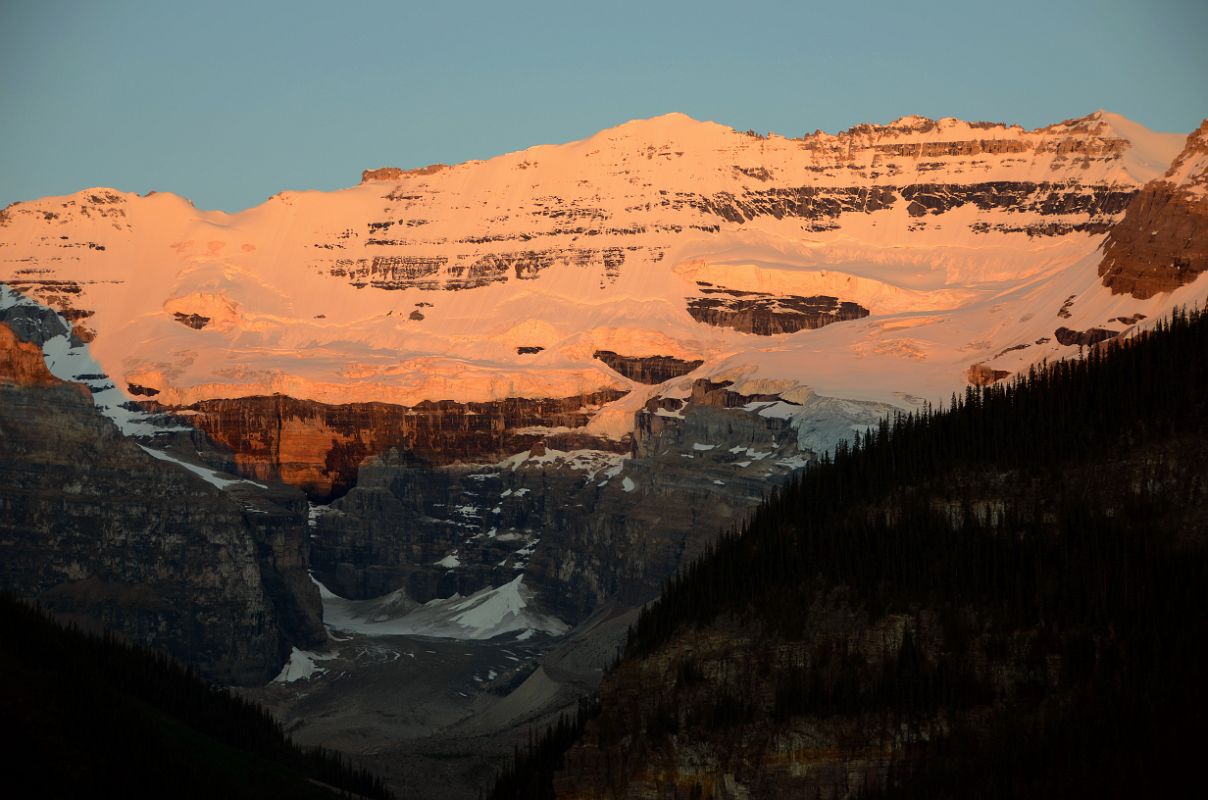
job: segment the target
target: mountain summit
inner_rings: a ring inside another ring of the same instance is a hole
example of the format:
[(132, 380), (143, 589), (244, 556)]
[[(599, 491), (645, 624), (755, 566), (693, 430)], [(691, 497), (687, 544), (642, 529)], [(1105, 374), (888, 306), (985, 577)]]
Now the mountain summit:
[[(1017, 126), (915, 117), (797, 139), (744, 133), (677, 114), (630, 122), (570, 144), (537, 147), (484, 161), (409, 170), (373, 169), (358, 187), (335, 192), (286, 192), (242, 213), (201, 212), (169, 193), (142, 197), (103, 188), (11, 206), (2, 214), (0, 280), (61, 309), (95, 337), (90, 350), (119, 387), (144, 386), (170, 405), (275, 392), (325, 402), (481, 401), (639, 388), (591, 355), (597, 351), (704, 361), (700, 377), (743, 370), (786, 385), (809, 372), (808, 384), (826, 393), (890, 401), (900, 393), (932, 397), (962, 385), (971, 362), (1026, 342), (1029, 351), (992, 359), (995, 369), (1014, 370), (1061, 352), (1046, 321), (1008, 329), (968, 310), (976, 306), (1050, 303), (1073, 314), (1067, 327), (1104, 325), (1112, 312), (1153, 314), (1144, 302), (1099, 309), (1092, 281), (1065, 285), (1145, 183), (1163, 176), (1182, 146), (1181, 137), (1151, 133), (1117, 115), (1100, 112), (1030, 132)], [(855, 304), (877, 320), (813, 335), (796, 334), (829, 321), (831, 312), (794, 299), (819, 296)], [(787, 371), (763, 355), (765, 331), (793, 335), (778, 346), (827, 352), (827, 363)], [(621, 435), (625, 422), (597, 423), (604, 434)], [(876, 369), (854, 369), (854, 358), (879, 362)]]

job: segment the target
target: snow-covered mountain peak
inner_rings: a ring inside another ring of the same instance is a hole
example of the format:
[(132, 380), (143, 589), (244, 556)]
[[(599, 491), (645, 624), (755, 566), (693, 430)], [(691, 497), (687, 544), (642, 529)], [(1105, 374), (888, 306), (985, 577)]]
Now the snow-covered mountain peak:
[(682, 112), (674, 111), (647, 118), (637, 118), (603, 130), (591, 137), (600, 136), (607, 137), (619, 131), (624, 131), (628, 133), (639, 132), (661, 135), (677, 133), (704, 125), (717, 125), (715, 123), (698, 120)]
[[(1004, 371), (1059, 353), (1050, 320), (1011, 327), (1002, 311), (1027, 301), (1067, 312), (1066, 299), (1095, 291), (1094, 271), (1074, 279), (1141, 186), (1167, 172), (1185, 137), (1151, 132), (1114, 114), (1099, 113), (1042, 129), (918, 117), (795, 138), (755, 134), (677, 114), (632, 121), (571, 143), (543, 145), (481, 161), (407, 169), (368, 169), (359, 185), (335, 192), (288, 191), (240, 214), (202, 211), (170, 192), (145, 197), (103, 188), (13, 205), (0, 214), (0, 280), (59, 309), (93, 341), (91, 350), (119, 387), (170, 404), (278, 393), (326, 403), (460, 401), (579, 396), (599, 391), (630, 391), (625, 413), (600, 413), (608, 434), (620, 435), (631, 423), (632, 405), (653, 391), (639, 381), (676, 374), (705, 377), (742, 368), (778, 385), (808, 384), (824, 395), (858, 394), (891, 403), (900, 394), (941, 398), (965, 383), (970, 364), (991, 360)], [(1104, 326), (1111, 317), (1094, 314), (1055, 317), (1065, 325)]]

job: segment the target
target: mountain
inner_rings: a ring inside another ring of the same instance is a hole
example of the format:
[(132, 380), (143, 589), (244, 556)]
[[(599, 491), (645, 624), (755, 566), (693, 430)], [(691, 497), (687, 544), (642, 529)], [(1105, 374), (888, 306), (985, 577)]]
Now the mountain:
[[(451, 166), (366, 170), (359, 186), (336, 192), (286, 192), (240, 214), (200, 211), (178, 196), (98, 189), (11, 206), (0, 215), (0, 282), (62, 313), (88, 351), (55, 339), (47, 362), (70, 380), (76, 358), (103, 376), (96, 399), (129, 433), (157, 434), (154, 421), (122, 407), (132, 402), (206, 436), (154, 435), (178, 456), (258, 481), (284, 481), (323, 501), (363, 488), (320, 519), (316, 563), (323, 581), (345, 596), (366, 598), (406, 587), (420, 601), (507, 584), (513, 567), (526, 570), (553, 607), (573, 620), (637, 580), (639, 596), (701, 545), (681, 489), (724, 495), (728, 516), (741, 514), (806, 460), (892, 409), (909, 410), (1144, 326), (1173, 306), (1203, 299), (1204, 286), (1179, 283), (1157, 293), (1100, 277), (1122, 252), (1123, 228), (1100, 256), (1103, 235), (1162, 186), (1189, 182), (1203, 167), (1183, 136), (1155, 133), (1109, 112), (1038, 128), (915, 117), (794, 138), (746, 133), (676, 114), (625, 124), (580, 141)], [(602, 532), (598, 518), (614, 505), (644, 529), (668, 530), (666, 541), (619, 571), (571, 556), (610, 538), (635, 539), (631, 526)], [(576, 536), (558, 543), (535, 532), (571, 510), (560, 500), (591, 483)], [(551, 498), (522, 476), (556, 470), (563, 484)], [(459, 465), (493, 465), (527, 451), (527, 466), (466, 472)], [(400, 533), (403, 522), (437, 519), (436, 532)], [(690, 456), (693, 462), (670, 489), (660, 477)], [(1181, 269), (1139, 254), (1156, 276)], [(602, 468), (576, 469), (581, 450)], [(452, 575), (434, 563), (457, 560)], [(643, 497), (657, 506), (643, 518)]]
[[(1061, 353), (1050, 318), (1064, 307), (1071, 327), (1109, 324), (1105, 313), (1153, 311), (1153, 304), (1116, 299), (1099, 308), (1090, 276), (1077, 269), (1145, 184), (1164, 175), (1184, 143), (1179, 136), (1152, 133), (1116, 115), (1101, 112), (1041, 129), (916, 118), (793, 139), (753, 135), (675, 115), (624, 124), (582, 141), (447, 167), (367, 171), (361, 186), (337, 192), (287, 192), (243, 213), (202, 212), (171, 194), (133, 195), (103, 188), (8, 207), (0, 220), (6, 284), (53, 304), (93, 338), (89, 349), (121, 389), (169, 406), (277, 394), (318, 403), (490, 403), (512, 398), (569, 398), (602, 391), (626, 392), (626, 401), (573, 426), (614, 439), (632, 430), (631, 413), (656, 391), (623, 364), (659, 356), (692, 365), (694, 377), (739, 376), (783, 393), (813, 387), (818, 394), (901, 402), (901, 392), (930, 398), (943, 386), (961, 386), (968, 365), (979, 359), (1011, 367)], [(321, 476), (289, 474), (308, 457), (306, 431), (280, 431), (281, 452), (262, 464), (223, 410), (202, 405), (198, 425), (235, 447), (241, 468), (324, 491)], [(834, 352), (827, 370), (788, 371), (768, 349), (806, 357), (817, 348)], [(763, 338), (871, 315), (875, 318), (822, 337)], [(1046, 318), (1007, 327), (997, 320), (1042, 302), (1056, 305)], [(340, 442), (359, 425), (325, 422)], [(995, 355), (1026, 337), (1031, 352)], [(428, 446), (424, 455), (442, 461), (438, 447)], [(420, 438), (401, 423), (404, 441)], [(886, 371), (878, 381), (853, 376)]]
[(1154, 132), (1103, 110), (1042, 128), (916, 117), (793, 138), (744, 132), (675, 114), (627, 123), (584, 139), (456, 165), (366, 170), (359, 185), (335, 192), (285, 192), (239, 214), (198, 210), (180, 196), (100, 188), (12, 205), (0, 212), (0, 319), (13, 333), (10, 349), (0, 456), (7, 470), (4, 584), (26, 597), (59, 598), (55, 611), (167, 649), (221, 681), (274, 684), (256, 689), (300, 738), (331, 737), (384, 763), (405, 757), (411, 773), (448, 776), (448, 797), (471, 792), (529, 724), (544, 723), (596, 684), (631, 614), (658, 595), (667, 577), (708, 552), (721, 532), (741, 526), (769, 492), (790, 487), (803, 467), (895, 413), (928, 414), (973, 387), (1002, 386), (1039, 365), (1075, 358), (1107, 341), (1141, 337), (1176, 307), (1203, 304), (1203, 128), (1189, 136)]

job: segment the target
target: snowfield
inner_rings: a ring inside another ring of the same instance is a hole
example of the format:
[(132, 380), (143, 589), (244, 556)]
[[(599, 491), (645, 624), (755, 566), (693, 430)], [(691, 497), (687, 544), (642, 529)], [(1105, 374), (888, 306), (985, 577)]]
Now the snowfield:
[(339, 597), (317, 582), (323, 601), (325, 622), (331, 629), (371, 636), (411, 635), (456, 639), (484, 640), (507, 635), (526, 640), (537, 633), (559, 637), (569, 629), (565, 623), (540, 609), (532, 593), (524, 584), (524, 576), (520, 575), (500, 587), (484, 589), (467, 597), (456, 595), (421, 605), (407, 599), (405, 593), (399, 590), (381, 598), (359, 601)]
[[(274, 393), (331, 403), (565, 397), (606, 388), (630, 389), (630, 395), (594, 412), (590, 432), (617, 438), (632, 429), (632, 414), (650, 395), (687, 396), (691, 380), (651, 387), (633, 382), (591, 357), (597, 351), (706, 361), (692, 376), (734, 381), (739, 392), (774, 392), (796, 403), (811, 397), (872, 401), (906, 409), (905, 395), (936, 403), (963, 388), (974, 363), (1009, 372), (1076, 352), (1054, 340), (1055, 327), (1131, 329), (1116, 318), (1153, 320), (1175, 304), (1201, 301), (1206, 291), (1198, 284), (1144, 301), (1107, 292), (1096, 275), (1102, 233), (1078, 231), (1096, 212), (1043, 215), (1026, 207), (982, 208), (970, 201), (936, 214), (922, 213), (900, 196), (888, 207), (869, 206), (867, 196), (883, 187), (1020, 183), (1130, 192), (1169, 169), (1185, 137), (1152, 132), (1115, 114), (1098, 113), (1038, 130), (909, 117), (836, 135), (756, 137), (676, 114), (625, 124), (570, 144), (541, 146), (483, 161), (424, 171), (394, 171), (337, 192), (284, 192), (240, 214), (198, 210), (172, 193), (137, 196), (103, 188), (13, 205), (0, 223), (0, 279), (48, 302), (66, 301), (96, 335), (87, 355), (112, 379), (116, 396), (102, 401), (116, 419), (131, 385), (149, 388), (166, 404)], [(815, 329), (764, 337), (699, 322), (685, 304), (718, 290), (801, 296), (829, 295), (867, 307), (870, 317)], [(818, 217), (794, 210), (803, 192), (851, 190), (869, 210)], [(772, 211), (733, 220), (708, 209), (729, 200), (772, 207)], [(62, 373), (68, 360), (85, 358), (57, 344), (47, 356)], [(1055, 155), (1073, 139), (1085, 152), (1106, 154), (1082, 159)], [(1051, 223), (1071, 228), (1054, 236), (1026, 233), (1027, 226)], [(985, 152), (944, 154), (947, 141)]]

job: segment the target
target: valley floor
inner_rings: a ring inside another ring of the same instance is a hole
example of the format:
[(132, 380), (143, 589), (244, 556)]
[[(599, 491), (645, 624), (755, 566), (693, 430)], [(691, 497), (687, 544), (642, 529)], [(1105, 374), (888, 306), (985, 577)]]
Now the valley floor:
[(490, 790), (496, 775), (515, 751), (564, 712), (573, 712), (579, 698), (595, 689), (637, 613), (609, 608), (600, 611), (564, 638), (535, 637), (523, 641), (509, 634), (482, 641), (403, 635), (369, 635), (332, 629), (328, 647), (308, 654), (296, 651), (279, 678), (263, 687), (239, 690), (241, 695), (267, 706), (298, 744), (319, 745), (346, 754), (383, 777), (399, 796), (424, 800), (462, 800)]

